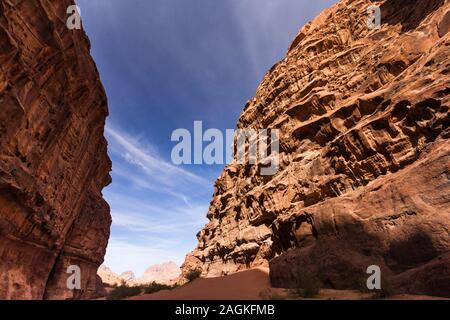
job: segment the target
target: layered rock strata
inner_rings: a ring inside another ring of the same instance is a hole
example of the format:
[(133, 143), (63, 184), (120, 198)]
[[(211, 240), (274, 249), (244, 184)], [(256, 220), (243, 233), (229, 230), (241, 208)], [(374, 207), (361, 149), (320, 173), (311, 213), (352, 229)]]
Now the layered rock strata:
[[(248, 102), (236, 127), (251, 129), (278, 129), (280, 133), (280, 169), (274, 176), (261, 176), (257, 166), (239, 164), (236, 160), (227, 166), (217, 181), (208, 214), (210, 222), (198, 234), (199, 246), (187, 256), (183, 269), (184, 274), (193, 269), (200, 268), (205, 276), (218, 276), (261, 265), (269, 265), (272, 285), (289, 288), (295, 285), (299, 270), (306, 269), (320, 276), (326, 286), (341, 289), (349, 287), (355, 274), (364, 274), (369, 265), (380, 265), (384, 279), (403, 292), (450, 296), (450, 290), (450, 46), (450, 0), (409, 1), (393, 0), (374, 1), (362, 0), (343, 0), (325, 11), (301, 29), (290, 47), (286, 57), (266, 74), (253, 99)], [(377, 4), (381, 11), (381, 28), (369, 29), (367, 7)]]
[[(1, 0), (0, 5), (0, 299), (73, 299), (97, 297), (102, 288), (100, 279), (96, 274), (98, 266), (103, 262), (111, 221), (108, 204), (103, 200), (101, 191), (110, 181), (109, 173), (112, 164), (107, 155), (107, 144), (103, 134), (105, 119), (108, 113), (106, 96), (95, 65), (89, 53), (90, 44), (83, 30), (69, 30), (65, 24), (68, 18), (67, 9), (74, 2), (67, 0)], [(81, 273), (81, 290), (68, 290), (68, 266), (79, 266)]]

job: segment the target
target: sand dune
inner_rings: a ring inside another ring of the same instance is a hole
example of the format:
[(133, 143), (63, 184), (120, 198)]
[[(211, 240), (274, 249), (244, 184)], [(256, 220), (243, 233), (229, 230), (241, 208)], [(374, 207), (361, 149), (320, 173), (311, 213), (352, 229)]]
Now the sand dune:
[(165, 290), (154, 294), (148, 294), (130, 298), (134, 300), (250, 300), (261, 299), (260, 294), (261, 292), (270, 288), (268, 269), (259, 268), (234, 274), (229, 276), (216, 278), (202, 278), (194, 280), (193, 282), (179, 288), (169, 291)]
[[(194, 280), (193, 282), (173, 290), (166, 290), (151, 294), (145, 294), (129, 298), (129, 300), (253, 300), (272, 299), (276, 297), (278, 299), (294, 299), (287, 289), (273, 288), (270, 286), (269, 275), (269, 270), (265, 268), (258, 268), (237, 273), (229, 276), (213, 278), (202, 278)], [(370, 299), (372, 294), (351, 290), (343, 290), (323, 289), (315, 299), (352, 300)], [(445, 298), (426, 296), (401, 294), (390, 297), (389, 299), (396, 300), (419, 300), (442, 299)]]

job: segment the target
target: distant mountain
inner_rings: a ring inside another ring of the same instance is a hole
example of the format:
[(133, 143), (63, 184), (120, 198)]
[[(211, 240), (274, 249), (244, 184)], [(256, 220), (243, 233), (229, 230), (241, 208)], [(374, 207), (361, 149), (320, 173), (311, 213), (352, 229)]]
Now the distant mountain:
[(118, 285), (122, 283), (125, 283), (130, 286), (135, 285), (145, 284), (153, 282), (162, 283), (170, 283), (177, 279), (181, 273), (181, 269), (173, 262), (167, 262), (161, 264), (150, 266), (144, 273), (140, 278), (136, 278), (135, 274), (131, 271), (127, 271), (119, 275), (115, 273), (108, 267), (104, 265), (100, 266), (98, 270), (98, 274), (104, 283), (110, 285)]
[(127, 271), (121, 274), (120, 274), (119, 278), (127, 283), (129, 283), (134, 282), (134, 281), (136, 278), (135, 274), (131, 271)]
[(178, 278), (181, 273), (181, 269), (177, 265), (175, 262), (167, 262), (162, 264), (150, 266), (144, 273), (144, 274), (141, 278), (137, 279), (137, 282), (142, 283), (160, 282), (165, 283), (170, 282)]
[(110, 285), (117, 285), (121, 283), (122, 279), (108, 267), (104, 265), (101, 265), (98, 270), (97, 274), (99, 275), (102, 280), (103, 283)]

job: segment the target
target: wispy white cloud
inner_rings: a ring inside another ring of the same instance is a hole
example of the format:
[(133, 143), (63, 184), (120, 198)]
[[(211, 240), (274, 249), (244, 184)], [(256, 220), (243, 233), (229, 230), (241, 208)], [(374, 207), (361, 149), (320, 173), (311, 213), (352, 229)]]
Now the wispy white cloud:
[[(336, 2), (336, 0), (323, 0), (319, 1), (297, 0), (259, 0), (255, 1), (232, 1), (230, 7), (233, 13), (234, 19), (240, 30), (243, 42), (239, 45), (243, 47), (253, 68), (255, 74), (255, 78), (259, 80), (270, 67), (278, 61), (282, 59), (293, 39), (299, 30), (307, 21), (315, 16), (325, 8)], [(267, 60), (268, 55), (272, 60)]]
[(201, 205), (193, 206), (186, 206), (180, 205), (169, 208), (144, 201), (138, 202), (131, 197), (123, 196), (115, 200), (124, 201), (119, 207), (124, 207), (119, 210), (112, 209), (113, 225), (113, 235), (109, 241), (105, 263), (118, 273), (130, 270), (140, 276), (148, 266), (166, 261), (174, 261), (181, 264), (185, 255), (196, 246), (195, 234), (207, 221), (205, 215), (207, 207)]
[(179, 208), (167, 209), (157, 208), (158, 211), (165, 210), (166, 217), (162, 219), (161, 216), (155, 217), (152, 216), (151, 211), (147, 214), (133, 212), (115, 211), (112, 212), (113, 220), (113, 225), (124, 227), (133, 232), (142, 232), (154, 234), (177, 234), (181, 232), (185, 232), (188, 227), (188, 229), (201, 228), (206, 222), (206, 218), (199, 217), (199, 213), (204, 216), (207, 208), (200, 206), (192, 208), (188, 208), (185, 210), (180, 210)]
[(145, 145), (137, 139), (128, 134), (110, 126), (106, 126), (106, 134), (116, 142), (120, 146), (120, 150), (116, 149), (127, 162), (133, 165), (140, 167), (142, 171), (153, 179), (159, 180), (160, 184), (174, 186), (174, 181), (179, 181), (181, 180), (202, 185), (206, 185), (209, 183), (206, 179), (174, 165), (171, 163), (163, 159), (152, 149)]
[(112, 230), (112, 236), (109, 242), (105, 264), (111, 267), (114, 271), (120, 273), (130, 269), (138, 275), (142, 273), (148, 266), (166, 261), (174, 261), (181, 264), (185, 255), (195, 247), (196, 243), (195, 233), (207, 222), (206, 216), (207, 206), (201, 204), (188, 206), (181, 203), (173, 203), (172, 207), (157, 202), (155, 203), (150, 200), (137, 200), (132, 196), (123, 194), (119, 195), (113, 192), (109, 192), (106, 197), (111, 204), (113, 221)]
[(158, 181), (150, 179), (147, 174), (134, 170), (119, 162), (114, 162), (113, 176), (121, 178), (128, 181), (134, 189), (141, 190), (145, 190), (149, 192), (165, 195), (178, 199), (182, 201), (187, 205), (189, 205), (189, 198), (172, 185), (170, 187), (163, 185)]
[(113, 159), (113, 184), (105, 190), (104, 194), (111, 207), (111, 212), (113, 221), (111, 238), (108, 246), (105, 264), (118, 273), (131, 270), (138, 274), (143, 272), (149, 265), (170, 260), (181, 263), (185, 254), (194, 248), (196, 243), (195, 234), (207, 221), (206, 214), (208, 208), (209, 196), (208, 192), (203, 192), (212, 188), (212, 183), (198, 175), (176, 166), (165, 160), (159, 153), (156, 147), (141, 137), (130, 134), (109, 124), (106, 129), (106, 134), (109, 144), (109, 152)]

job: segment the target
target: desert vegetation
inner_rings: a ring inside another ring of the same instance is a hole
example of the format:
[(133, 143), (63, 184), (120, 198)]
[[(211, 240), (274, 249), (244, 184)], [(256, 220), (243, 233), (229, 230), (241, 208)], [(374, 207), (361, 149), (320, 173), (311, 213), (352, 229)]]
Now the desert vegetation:
[(196, 279), (200, 277), (202, 272), (200, 269), (191, 269), (186, 273), (185, 278), (189, 281), (187, 282), (191, 282)]
[(296, 287), (290, 292), (295, 296), (306, 298), (312, 298), (318, 295), (323, 285), (322, 282), (318, 276), (307, 270), (301, 269), (297, 271), (297, 277)]
[(362, 271), (361, 272), (357, 272), (352, 276), (344, 280), (343, 287), (346, 289), (356, 290), (362, 293), (371, 293), (371, 298), (376, 299), (382, 299), (390, 297), (396, 293), (394, 287), (389, 280), (383, 277), (381, 279), (381, 289), (369, 290), (366, 283), (367, 279), (367, 275)]
[(109, 293), (106, 298), (108, 300), (119, 300), (138, 295), (145, 294), (150, 294), (155, 293), (159, 291), (166, 290), (171, 290), (177, 287), (177, 285), (170, 285), (153, 282), (148, 284), (135, 286), (130, 286), (123, 282), (119, 285), (112, 286), (112, 290)]

